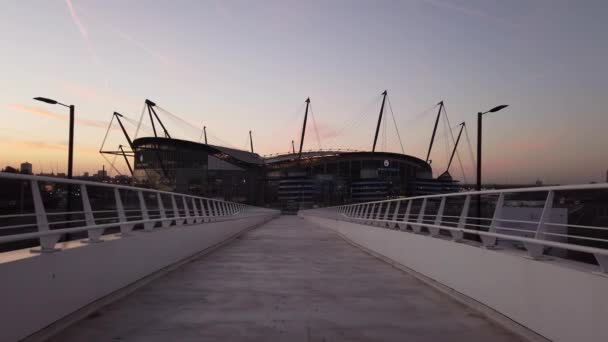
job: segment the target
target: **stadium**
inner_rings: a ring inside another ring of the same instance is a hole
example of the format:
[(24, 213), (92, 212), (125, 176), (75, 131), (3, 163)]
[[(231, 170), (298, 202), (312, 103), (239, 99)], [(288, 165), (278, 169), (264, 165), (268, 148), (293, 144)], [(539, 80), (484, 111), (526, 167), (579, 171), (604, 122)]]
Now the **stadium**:
[[(307, 104), (299, 152), (294, 147), (290, 153), (267, 156), (261, 156), (253, 152), (253, 141), (250, 151), (172, 138), (156, 112), (156, 104), (146, 99), (146, 107), (154, 135), (131, 140), (121, 121), (122, 115), (114, 114), (131, 148), (126, 152), (121, 145), (118, 150), (112, 151), (101, 149), (100, 153), (122, 155), (133, 176), (134, 184), (145, 187), (193, 194), (251, 204), (279, 208), (285, 211), (294, 211), (303, 208), (369, 201), (408, 196), (441, 193), (458, 191), (458, 183), (454, 181), (447, 171), (437, 178), (433, 178), (431, 165), (427, 161), (405, 154), (375, 151), (376, 143), (384, 106), (383, 100), (372, 151), (331, 150), (301, 151), (305, 134), (309, 100)], [(432, 145), (437, 125), (435, 125), (429, 151)]]

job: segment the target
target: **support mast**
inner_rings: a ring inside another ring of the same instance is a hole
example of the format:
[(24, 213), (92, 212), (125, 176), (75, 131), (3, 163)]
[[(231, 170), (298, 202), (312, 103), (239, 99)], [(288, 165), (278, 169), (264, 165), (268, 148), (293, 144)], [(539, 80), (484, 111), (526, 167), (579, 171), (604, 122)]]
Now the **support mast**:
[(148, 108), (150, 118), (155, 136), (156, 137), (158, 137), (153, 118), (152, 114), (154, 116), (164, 131), (165, 137), (171, 139), (171, 137), (168, 132), (166, 128), (158, 116), (154, 108), (156, 105), (155, 103), (147, 99), (146, 100), (145, 102)]
[(379, 131), (383, 114), (385, 103), (387, 95), (387, 90), (386, 90), (382, 93), (383, 97), (383, 98), (379, 115), (378, 121), (373, 144), (372, 152), (375, 152), (376, 145), (379, 133)]
[(125, 137), (128, 142), (130, 149), (133, 150), (133, 145), (132, 141), (129, 136), (120, 118), (124, 116), (123, 115), (117, 112), (114, 112), (114, 114)]
[(455, 143), (452, 153), (450, 157), (448, 165), (447, 164), (446, 172), (448, 172), (450, 168), (451, 164), (457, 149), (463, 130), (465, 126), (465, 122), (462, 122), (460, 125), (460, 130)]
[(307, 98), (306, 103), (305, 117), (304, 120), (303, 125), (301, 138), (299, 152), (299, 159), (301, 159), (304, 140), (306, 127), (308, 111), (309, 110), (310, 98)]
[(251, 153), (255, 153), (254, 152), (252, 137), (252, 131), (249, 131), (250, 145), (251, 149)]
[(133, 175), (133, 171), (132, 167), (124, 150), (122, 145), (119, 145), (119, 148), (122, 153), (123, 156), (126, 163), (131, 174), (132, 177)]
[(435, 122), (433, 131), (429, 147), (427, 154), (426, 161), (428, 164), (430, 155), (437, 129), (440, 116), (442, 111), (444, 107), (444, 103), (445, 102), (441, 101), (437, 104), (440, 106), (438, 111), (436, 120)]

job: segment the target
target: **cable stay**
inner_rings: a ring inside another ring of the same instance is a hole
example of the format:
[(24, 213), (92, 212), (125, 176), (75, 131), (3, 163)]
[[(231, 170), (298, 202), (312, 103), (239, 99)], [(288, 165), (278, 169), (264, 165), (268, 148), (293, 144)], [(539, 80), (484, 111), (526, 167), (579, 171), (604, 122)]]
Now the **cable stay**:
[(312, 107), (312, 105), (310, 106), (310, 110), (311, 118), (313, 123), (313, 127), (315, 131), (315, 135), (317, 140), (317, 144), (320, 151), (322, 149), (321, 144), (321, 142), (318, 128)]
[(457, 149), (461, 136), (466, 125), (465, 122), (460, 123), (457, 127), (460, 126), (460, 129), (458, 135), (454, 144), (454, 147), (451, 154), (445, 171), (444, 174), (449, 174), (449, 170), (455, 154), (457, 153)]
[(394, 125), (397, 135), (401, 149), (402, 153), (405, 154), (404, 148), (400, 134), (396, 121), (394, 113), (392, 107), (391, 103), (390, 98), (388, 98), (388, 102), (390, 113), (391, 111), (391, 116), (393, 120)]
[[(451, 176), (448, 172), (455, 154), (457, 157), (462, 174), (463, 179), (466, 184), (466, 174), (462, 162), (460, 155), (457, 149), (461, 137), (462, 131), (466, 128), (466, 124), (464, 122), (452, 128), (444, 105), (443, 112), (444, 110), (444, 117), (447, 130), (446, 135), (449, 134), (454, 145), (454, 147), (448, 161), (447, 165), (446, 170), (442, 176), (448, 176), (451, 178)], [(454, 139), (453, 129), (459, 127), (460, 125), (460, 130), (457, 139)], [(449, 142), (446, 143), (447, 151), (448, 156), (449, 154)]]
[(335, 144), (336, 139), (341, 136), (344, 131), (354, 130), (360, 126), (363, 123), (367, 124), (363, 118), (368, 117), (371, 110), (378, 105), (381, 100), (382, 96), (381, 94), (376, 96), (366, 104), (361, 112), (354, 116), (339, 129), (335, 130), (331, 133), (332, 138), (324, 143), (328, 146), (330, 146)]

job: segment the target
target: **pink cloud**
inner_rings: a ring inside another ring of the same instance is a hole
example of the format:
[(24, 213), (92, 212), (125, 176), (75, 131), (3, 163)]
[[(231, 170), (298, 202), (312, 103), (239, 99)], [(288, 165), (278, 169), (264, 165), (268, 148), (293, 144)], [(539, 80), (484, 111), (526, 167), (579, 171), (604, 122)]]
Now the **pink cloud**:
[[(20, 104), (8, 104), (8, 108), (18, 111), (34, 114), (59, 120), (66, 121), (69, 119), (67, 114), (60, 114), (53, 112), (48, 111), (37, 107), (24, 105)], [(99, 120), (81, 119), (76, 118), (75, 122), (89, 127), (100, 128), (104, 129), (108, 127), (108, 123)]]

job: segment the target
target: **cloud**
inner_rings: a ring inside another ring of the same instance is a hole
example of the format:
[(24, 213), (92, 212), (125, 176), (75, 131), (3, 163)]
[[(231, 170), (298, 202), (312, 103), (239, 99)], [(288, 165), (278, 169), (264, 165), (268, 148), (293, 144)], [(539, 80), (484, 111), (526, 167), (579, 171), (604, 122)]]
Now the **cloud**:
[(67, 120), (67, 117), (65, 115), (59, 114), (42, 109), (37, 107), (29, 106), (18, 104), (8, 104), (9, 108), (17, 111), (26, 112), (39, 115), (61, 120)]
[[(8, 104), (8, 108), (18, 111), (25, 112), (55, 119), (63, 121), (68, 121), (68, 116), (64, 114), (60, 114), (48, 111), (37, 107), (24, 105), (20, 104)], [(89, 127), (107, 129), (108, 123), (99, 120), (81, 119), (76, 118), (75, 122)]]
[(15, 138), (1, 137), (0, 142), (4, 143), (9, 144), (14, 147), (33, 149), (58, 150), (64, 150), (68, 147), (62, 144), (45, 142), (46, 141), (41, 141), (21, 139)]

